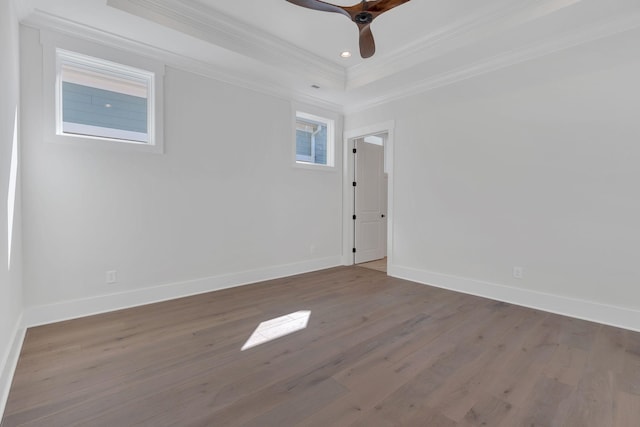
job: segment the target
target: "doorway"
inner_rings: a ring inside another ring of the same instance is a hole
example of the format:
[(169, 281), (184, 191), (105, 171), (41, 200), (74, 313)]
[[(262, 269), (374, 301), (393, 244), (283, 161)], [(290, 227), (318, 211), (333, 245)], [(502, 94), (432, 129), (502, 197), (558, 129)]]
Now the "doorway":
[(384, 197), (387, 204), (386, 212), (380, 212), (386, 214), (384, 224), (386, 231), (384, 240), (386, 248), (384, 252), (386, 256), (386, 264), (387, 274), (394, 275), (394, 216), (393, 212), (394, 190), (394, 180), (393, 163), (395, 132), (395, 122), (390, 120), (347, 130), (344, 133), (343, 154), (344, 158), (343, 181), (343, 265), (355, 265), (357, 250), (355, 243), (355, 233), (356, 219), (354, 219), (356, 204), (353, 181), (357, 186), (355, 164), (354, 141), (370, 136), (386, 135), (383, 145), (383, 170), (386, 174), (386, 184), (383, 188), (387, 191)]
[(365, 267), (386, 272), (387, 268), (387, 238), (388, 176), (385, 159), (388, 136), (388, 132), (383, 132), (352, 139), (353, 167), (353, 244), (353, 263)]

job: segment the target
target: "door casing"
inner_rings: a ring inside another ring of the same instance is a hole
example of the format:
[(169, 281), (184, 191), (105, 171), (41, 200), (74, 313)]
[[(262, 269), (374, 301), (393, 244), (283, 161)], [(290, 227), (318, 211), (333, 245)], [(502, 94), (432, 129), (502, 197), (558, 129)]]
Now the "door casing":
[(386, 253), (388, 274), (392, 273), (393, 265), (393, 189), (394, 177), (393, 173), (394, 133), (395, 121), (388, 121), (368, 126), (344, 131), (343, 183), (343, 265), (354, 265), (353, 249), (354, 223), (353, 216), (354, 202), (353, 179), (354, 175), (353, 142), (356, 139), (383, 133), (387, 134), (385, 151), (388, 179), (387, 210), (386, 214), (387, 220), (387, 244)]

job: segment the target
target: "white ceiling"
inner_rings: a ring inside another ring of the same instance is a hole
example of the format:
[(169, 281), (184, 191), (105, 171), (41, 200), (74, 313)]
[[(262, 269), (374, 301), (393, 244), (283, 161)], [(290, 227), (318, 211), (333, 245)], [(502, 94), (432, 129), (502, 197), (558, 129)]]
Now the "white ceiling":
[[(640, 26), (640, 0), (413, 0), (382, 15), (371, 24), (377, 47), (374, 57), (364, 60), (359, 57), (357, 26), (342, 15), (306, 9), (281, 0), (22, 0), (26, 24), (107, 40), (114, 44), (136, 46), (156, 55), (163, 54), (173, 62), (198, 72), (263, 91), (316, 103), (338, 110), (353, 111), (421, 91), (427, 90), (496, 69), (529, 60)], [(355, 54), (345, 61), (339, 55), (345, 49)], [(333, 4), (348, 5), (357, 1), (333, 0)]]
[[(342, 67), (349, 67), (364, 61), (358, 56), (358, 30), (356, 25), (343, 15), (321, 12), (300, 7), (282, 0), (240, 1), (199, 0), (198, 3), (219, 11), (230, 17), (268, 33), (276, 36)], [(446, 0), (441, 7), (434, 0), (414, 0), (387, 12), (374, 21), (372, 27), (379, 56), (399, 50), (415, 41), (436, 32), (457, 19), (476, 14), (481, 3), (476, 0)], [(334, 4), (347, 6), (355, 4), (357, 0), (331, 0)], [(351, 51), (354, 56), (348, 60), (341, 59), (339, 54), (346, 50)]]

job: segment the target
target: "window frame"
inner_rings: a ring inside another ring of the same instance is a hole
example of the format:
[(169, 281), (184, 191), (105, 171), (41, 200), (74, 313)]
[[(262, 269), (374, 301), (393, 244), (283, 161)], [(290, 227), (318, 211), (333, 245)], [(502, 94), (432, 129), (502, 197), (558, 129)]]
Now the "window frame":
[[(43, 49), (43, 109), (45, 129), (45, 141), (89, 147), (133, 151), (139, 151), (162, 154), (164, 150), (163, 125), (163, 93), (165, 68), (163, 63), (143, 56), (139, 53), (124, 50), (43, 30), (41, 30), (40, 38)], [(150, 79), (147, 94), (147, 127), (148, 143), (113, 137), (64, 133), (62, 127), (62, 83), (61, 74), (64, 58), (78, 59), (93, 65), (99, 70), (104, 70), (105, 75), (112, 73), (121, 76), (146, 76)], [(58, 54), (62, 51), (62, 57)]]
[[(56, 47), (56, 134), (75, 137), (103, 139), (124, 143), (155, 145), (155, 95), (154, 84), (155, 76), (153, 72), (85, 55)], [(82, 124), (73, 124), (79, 128), (88, 131), (95, 127), (96, 132), (101, 131), (102, 135), (65, 132), (63, 117), (64, 102), (63, 95), (63, 70), (64, 65), (76, 70), (89, 71), (105, 77), (114, 77), (131, 82), (143, 83), (147, 92), (146, 98), (147, 102), (147, 127), (146, 131), (147, 141), (140, 141), (114, 135), (118, 133), (128, 133), (124, 130), (115, 128), (111, 131), (107, 128)], [(114, 136), (104, 135), (111, 132)]]
[[(294, 108), (293, 121), (293, 157), (295, 166), (303, 168), (331, 170), (335, 169), (336, 159), (336, 117), (327, 117), (332, 115), (326, 114), (320, 115), (307, 112), (306, 108)], [(324, 124), (327, 128), (326, 133), (327, 137), (326, 146), (326, 155), (327, 163), (325, 164), (298, 160), (297, 147), (297, 128), (299, 119), (303, 121), (309, 121)]]

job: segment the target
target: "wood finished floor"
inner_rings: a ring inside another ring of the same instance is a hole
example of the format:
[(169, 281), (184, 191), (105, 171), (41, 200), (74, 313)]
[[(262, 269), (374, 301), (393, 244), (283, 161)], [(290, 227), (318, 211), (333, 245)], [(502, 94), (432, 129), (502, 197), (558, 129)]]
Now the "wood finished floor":
[[(458, 426), (573, 426), (577, 427), (640, 426), (640, 334), (390, 278), (383, 273), (358, 267), (342, 267), (303, 275), (29, 329), (12, 386), (2, 426), (268, 426)], [(301, 310), (311, 310), (308, 328), (243, 352), (240, 348), (260, 322)]]
[(384, 258), (377, 260), (372, 261), (359, 264), (356, 266), (361, 267), (368, 268), (386, 273), (387, 269), (387, 259), (385, 256)]

